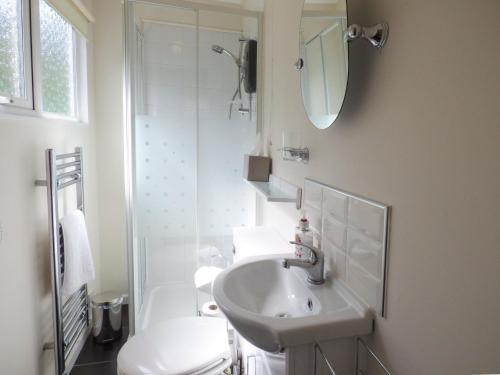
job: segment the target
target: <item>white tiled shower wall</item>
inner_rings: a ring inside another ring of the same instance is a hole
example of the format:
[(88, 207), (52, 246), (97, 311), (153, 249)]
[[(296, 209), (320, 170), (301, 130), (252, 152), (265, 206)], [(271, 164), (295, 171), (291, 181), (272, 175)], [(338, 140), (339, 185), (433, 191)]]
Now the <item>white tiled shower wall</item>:
[(383, 309), (385, 261), (387, 245), (386, 230), (388, 223), (389, 208), (344, 193), (324, 185), (306, 179), (305, 185), (304, 208), (309, 216), (311, 225), (321, 236), (321, 247), (325, 254), (325, 269), (332, 277), (340, 279), (361, 299), (376, 312), (381, 313)]
[[(229, 103), (237, 84), (237, 67), (228, 56), (214, 53), (211, 49), (212, 44), (218, 44), (238, 55), (240, 33), (200, 29), (198, 54), (197, 47), (196, 28), (146, 22), (144, 29), (145, 52), (144, 56), (145, 112), (136, 118), (136, 161), (137, 223), (143, 249), (147, 247), (146, 271), (148, 285), (161, 285), (175, 283), (193, 283), (193, 274), (198, 264), (208, 262), (207, 253), (214, 254), (213, 246), (228, 257), (232, 249), (231, 226), (255, 224), (255, 195), (242, 179), (243, 155), (254, 148), (257, 121), (251, 121), (234, 111), (232, 119), (228, 120)], [(197, 78), (197, 56), (199, 61)]]

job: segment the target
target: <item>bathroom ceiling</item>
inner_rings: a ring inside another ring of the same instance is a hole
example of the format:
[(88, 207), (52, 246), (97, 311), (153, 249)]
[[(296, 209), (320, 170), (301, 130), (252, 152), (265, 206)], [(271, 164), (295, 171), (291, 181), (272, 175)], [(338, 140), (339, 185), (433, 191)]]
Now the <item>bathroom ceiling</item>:
[[(247, 10), (260, 11), (264, 11), (264, 4), (266, 0), (193, 0), (198, 2), (203, 3), (221, 4), (228, 5)], [(339, 0), (305, 0), (306, 7), (312, 7), (312, 9), (316, 9), (317, 7), (321, 7), (321, 9), (326, 5), (337, 5), (339, 2)]]
[[(251, 6), (254, 4), (264, 4), (265, 0), (213, 0), (216, 1), (226, 3), (235, 4), (243, 6)], [(306, 5), (307, 4), (333, 4), (338, 2), (340, 0), (305, 0)]]
[[(255, 7), (259, 6), (262, 7), (265, 1), (266, 0), (215, 0), (213, 1), (219, 2), (239, 5), (243, 7)], [(339, 2), (339, 0), (305, 0), (306, 5), (307, 4), (335, 4)]]
[(339, 2), (339, 0), (305, 0), (305, 3), (308, 4), (335, 4)]
[(208, 4), (216, 4), (233, 6), (237, 8), (241, 8), (246, 10), (263, 11), (264, 9), (264, 0), (193, 0), (196, 2)]

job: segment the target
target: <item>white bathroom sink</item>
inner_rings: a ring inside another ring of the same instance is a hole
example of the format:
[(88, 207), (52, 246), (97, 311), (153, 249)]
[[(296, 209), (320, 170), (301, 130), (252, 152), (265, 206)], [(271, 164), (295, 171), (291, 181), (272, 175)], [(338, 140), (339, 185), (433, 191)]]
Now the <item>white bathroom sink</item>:
[(236, 264), (219, 274), (214, 282), (213, 289), (214, 298), (222, 311), (237, 331), (245, 338), (257, 347), (270, 352), (278, 352), (288, 347), (344, 337), (349, 337), (371, 333), (373, 328), (373, 315), (355, 299), (343, 285), (328, 278), (325, 284), (318, 286), (307, 284), (305, 272), (298, 268), (286, 269), (282, 266), (283, 256), (269, 256), (250, 258)]

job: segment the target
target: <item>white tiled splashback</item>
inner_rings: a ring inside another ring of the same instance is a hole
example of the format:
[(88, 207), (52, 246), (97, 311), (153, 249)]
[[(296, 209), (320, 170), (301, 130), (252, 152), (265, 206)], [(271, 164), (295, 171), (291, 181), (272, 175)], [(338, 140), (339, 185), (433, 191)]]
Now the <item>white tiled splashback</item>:
[(385, 270), (388, 245), (388, 235), (390, 207), (333, 188), (306, 178), (305, 184), (304, 201), (303, 207), (307, 212), (312, 228), (321, 234), (321, 247), (325, 254), (325, 268), (327, 273), (340, 280), (371, 308), (380, 315), (384, 315)]

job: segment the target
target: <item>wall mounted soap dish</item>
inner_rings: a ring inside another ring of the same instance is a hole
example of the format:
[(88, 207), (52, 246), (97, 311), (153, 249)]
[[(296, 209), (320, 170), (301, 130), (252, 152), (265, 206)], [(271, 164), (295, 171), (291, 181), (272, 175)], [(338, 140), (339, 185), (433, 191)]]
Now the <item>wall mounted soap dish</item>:
[(292, 161), (303, 162), (301, 163), (307, 164), (309, 161), (309, 150), (306, 146), (306, 148), (282, 147), (284, 148), (278, 149), (282, 152), (282, 156), (283, 160)]

